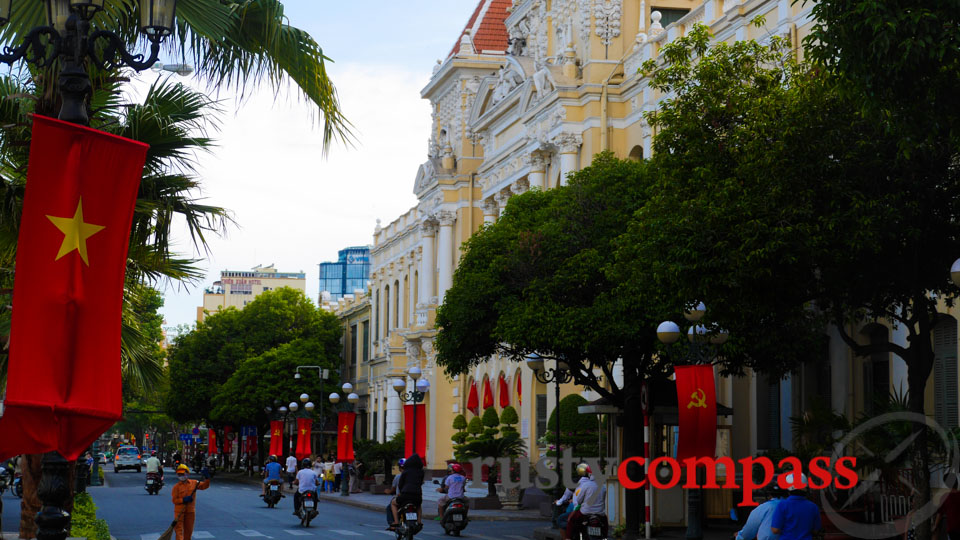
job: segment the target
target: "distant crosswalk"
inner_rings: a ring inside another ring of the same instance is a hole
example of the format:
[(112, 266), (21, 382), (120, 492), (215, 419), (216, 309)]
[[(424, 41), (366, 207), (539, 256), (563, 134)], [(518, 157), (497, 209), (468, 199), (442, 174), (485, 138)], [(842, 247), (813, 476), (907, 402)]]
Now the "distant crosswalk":
[[(351, 537), (364, 537), (369, 531), (358, 532), (349, 530), (333, 530), (319, 529), (315, 531), (310, 531), (299, 529), (285, 529), (281, 531), (289, 536), (300, 537), (321, 536), (328, 537), (336, 535), (346, 538)], [(219, 538), (257, 537), (258, 538), (276, 538), (256, 530), (244, 529), (243, 530), (225, 531), (218, 531)], [(193, 532), (193, 539), (209, 539), (218, 538), (212, 532), (199, 530)], [(140, 534), (140, 540), (157, 540), (162, 533), (156, 533)], [(394, 536), (393, 532), (382, 530), (376, 530), (371, 532), (384, 534), (390, 536)], [(432, 536), (441, 534), (429, 532), (425, 534)]]

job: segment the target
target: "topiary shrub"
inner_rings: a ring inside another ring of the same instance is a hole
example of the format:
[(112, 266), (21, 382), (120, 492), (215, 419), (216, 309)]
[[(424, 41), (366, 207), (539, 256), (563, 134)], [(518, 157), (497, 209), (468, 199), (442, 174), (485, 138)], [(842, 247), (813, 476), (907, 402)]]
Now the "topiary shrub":
[[(574, 456), (581, 457), (593, 457), (598, 455), (597, 440), (597, 421), (595, 415), (579, 414), (578, 407), (588, 404), (587, 400), (578, 394), (572, 394), (561, 399), (559, 406), (561, 427), (561, 448), (571, 448)], [(550, 414), (547, 426), (547, 432), (544, 439), (550, 444), (547, 455), (552, 456), (556, 455), (556, 419), (557, 409), (555, 408)]]
[(454, 418), (452, 427), (459, 431), (465, 430), (468, 426), (467, 420), (464, 415), (460, 414)]
[(504, 425), (501, 428), (501, 432), (505, 434), (510, 433), (515, 433), (518, 431), (513, 426), (519, 423), (519, 417), (516, 410), (511, 406), (507, 406), (502, 410), (500, 417), (500, 423)]
[(467, 433), (475, 437), (480, 435), (483, 431), (483, 424), (480, 417), (474, 417), (469, 421), (467, 429)]
[(495, 437), (499, 432), (500, 419), (495, 409), (491, 407), (484, 411), (482, 417), (482, 423), (485, 428), (483, 432), (483, 437)]

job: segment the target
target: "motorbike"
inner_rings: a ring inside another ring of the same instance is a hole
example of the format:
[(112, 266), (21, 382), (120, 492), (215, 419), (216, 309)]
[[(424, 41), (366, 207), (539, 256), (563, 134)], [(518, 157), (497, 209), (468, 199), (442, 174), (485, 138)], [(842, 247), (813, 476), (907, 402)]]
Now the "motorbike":
[(465, 500), (458, 498), (453, 498), (446, 504), (441, 521), (441, 525), (444, 530), (444, 535), (460, 536), (460, 532), (466, 527), (469, 521), (468, 516), (468, 507)]
[(297, 514), (301, 521), (301, 525), (304, 527), (309, 527), (310, 521), (318, 515), (317, 504), (317, 492), (309, 491), (300, 495), (300, 506)]
[(18, 498), (22, 498), (23, 494), (22, 477), (22, 473), (15, 473), (12, 487), (12, 491), (14, 495)]
[(155, 495), (159, 493), (164, 484), (163, 480), (160, 474), (155, 472), (146, 473), (145, 488), (149, 495)]
[(0, 495), (2, 495), (5, 490), (9, 488), (12, 481), (12, 471), (10, 471), (6, 468), (0, 465)]
[(424, 527), (418, 523), (419, 514), (416, 506), (412, 504), (406, 504), (399, 512), (400, 521), (395, 530), (397, 540), (412, 540), (417, 533)]
[(579, 540), (607, 540), (608, 526), (607, 516), (603, 514), (586, 514), (581, 516), (580, 536)]
[(268, 508), (274, 508), (284, 496), (281, 491), (280, 480), (270, 480), (267, 486), (266, 492), (263, 496), (264, 501), (267, 505)]

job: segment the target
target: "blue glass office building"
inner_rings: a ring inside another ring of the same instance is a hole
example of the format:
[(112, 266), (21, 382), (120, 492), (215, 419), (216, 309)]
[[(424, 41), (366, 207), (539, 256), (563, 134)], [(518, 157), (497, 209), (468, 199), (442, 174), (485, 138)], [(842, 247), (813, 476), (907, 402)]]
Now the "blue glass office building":
[(338, 253), (338, 261), (320, 263), (320, 290), (329, 292), (332, 301), (336, 301), (346, 294), (352, 294), (357, 289), (366, 290), (370, 273), (370, 246), (359, 246), (342, 249)]

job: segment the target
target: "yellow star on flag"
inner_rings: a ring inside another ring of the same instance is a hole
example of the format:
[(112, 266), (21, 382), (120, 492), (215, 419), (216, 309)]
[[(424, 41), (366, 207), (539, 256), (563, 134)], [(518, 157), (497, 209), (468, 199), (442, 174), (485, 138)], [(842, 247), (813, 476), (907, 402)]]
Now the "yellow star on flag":
[(89, 267), (86, 245), (86, 240), (106, 227), (92, 224), (83, 222), (82, 198), (80, 198), (74, 216), (70, 218), (57, 217), (49, 215), (45, 216), (65, 235), (55, 260), (58, 260), (67, 254), (75, 250), (79, 251), (80, 256), (84, 263)]

